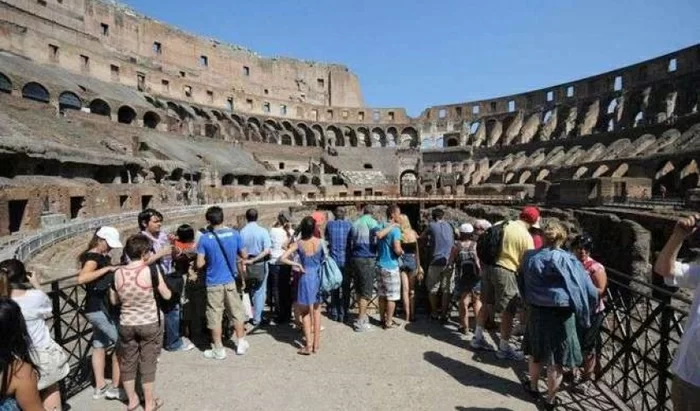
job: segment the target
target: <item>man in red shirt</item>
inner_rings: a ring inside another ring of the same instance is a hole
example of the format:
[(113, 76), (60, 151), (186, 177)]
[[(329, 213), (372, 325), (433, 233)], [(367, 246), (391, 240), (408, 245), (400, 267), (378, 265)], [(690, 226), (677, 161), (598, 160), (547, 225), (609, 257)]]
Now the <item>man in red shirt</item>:
[(528, 206), (523, 208), (520, 215), (520, 219), (530, 225), (529, 231), (533, 239), (535, 249), (540, 249), (543, 245), (543, 241), (542, 237), (540, 233), (541, 229), (540, 222), (540, 213), (538, 208), (534, 206)]

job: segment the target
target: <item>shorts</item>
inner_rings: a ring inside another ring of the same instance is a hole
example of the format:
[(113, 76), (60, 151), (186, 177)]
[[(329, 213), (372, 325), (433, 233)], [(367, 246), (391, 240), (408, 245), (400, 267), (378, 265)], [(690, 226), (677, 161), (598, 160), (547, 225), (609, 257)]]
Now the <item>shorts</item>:
[(590, 327), (586, 328), (579, 328), (577, 333), (579, 338), (582, 353), (584, 357), (592, 354), (596, 354), (599, 348), (602, 344), (602, 339), (600, 333), (600, 328), (605, 317), (605, 313), (603, 312), (593, 314), (590, 320)]
[(137, 372), (140, 372), (141, 378), (143, 383), (152, 383), (155, 379), (158, 356), (160, 355), (163, 339), (163, 325), (156, 322), (144, 325), (120, 326), (119, 331), (120, 342), (118, 350), (118, 356), (122, 381), (135, 381)]
[(454, 291), (454, 294), (459, 295), (466, 293), (470, 293), (479, 294), (481, 291), (481, 277), (477, 276), (469, 275), (462, 275), (456, 283)]
[(415, 254), (405, 254), (399, 259), (400, 265), (400, 271), (408, 273), (411, 276), (415, 275), (417, 271), (417, 259)]
[(374, 293), (374, 286), (376, 271), (375, 258), (367, 258), (355, 257), (350, 260), (350, 267), (355, 283), (355, 291), (358, 297), (369, 300), (371, 299)]
[(389, 269), (378, 267), (377, 266), (376, 271), (378, 279), (378, 295), (385, 298), (390, 301), (398, 301), (401, 297), (401, 280), (399, 268), (393, 269)]
[(426, 285), (427, 289), (430, 294), (437, 294), (441, 291), (444, 293), (450, 293), (452, 285), (453, 267), (442, 265), (429, 265), (426, 280)]
[(513, 272), (498, 266), (486, 266), (483, 272), (482, 283), (483, 303), (493, 305), (496, 313), (500, 313), (507, 310), (510, 313), (515, 313), (520, 303), (519, 291), (517, 283), (516, 274)]
[(119, 337), (117, 327), (117, 323), (113, 318), (109, 317), (102, 311), (94, 311), (96, 312), (85, 313), (85, 317), (87, 318), (93, 329), (92, 342), (92, 348), (111, 348), (117, 344)]
[(239, 294), (237, 290), (235, 281), (232, 282), (225, 284), (207, 287), (207, 300), (206, 313), (207, 325), (209, 329), (216, 329), (222, 327), (224, 309), (233, 322), (244, 323), (248, 320)]
[(40, 349), (36, 349), (31, 352), (32, 358), (39, 370), (40, 376), (38, 383), (38, 388), (40, 391), (52, 385), (57, 383), (67, 376), (70, 371), (70, 366), (68, 363), (68, 356), (61, 346), (54, 341), (52, 339), (50, 343), (47, 347)]

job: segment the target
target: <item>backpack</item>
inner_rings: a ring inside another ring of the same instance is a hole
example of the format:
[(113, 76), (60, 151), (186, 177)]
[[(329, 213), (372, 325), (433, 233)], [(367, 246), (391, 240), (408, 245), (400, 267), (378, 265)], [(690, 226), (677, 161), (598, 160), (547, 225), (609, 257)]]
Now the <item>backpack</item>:
[(491, 227), (484, 233), (480, 236), (477, 242), (477, 254), (480, 261), (484, 264), (491, 266), (495, 266), (497, 260), (502, 248), (505, 227), (509, 224), (509, 221), (505, 221), (501, 223), (496, 224)]
[(470, 278), (468, 279), (479, 277), (480, 273), (479, 265), (477, 261), (477, 257), (472, 250), (460, 250), (458, 256), (458, 267), (459, 265), (460, 278)]
[(337, 289), (341, 286), (343, 279), (342, 274), (337, 264), (329, 254), (327, 247), (326, 242), (322, 240), (323, 253), (324, 257), (319, 270), (321, 280), (321, 284), (320, 288), (322, 292), (329, 292)]

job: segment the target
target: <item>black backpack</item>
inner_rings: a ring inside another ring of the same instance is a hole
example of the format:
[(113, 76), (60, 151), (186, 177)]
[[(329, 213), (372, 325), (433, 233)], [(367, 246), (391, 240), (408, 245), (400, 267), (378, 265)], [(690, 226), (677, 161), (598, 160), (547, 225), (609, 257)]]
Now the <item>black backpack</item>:
[(477, 242), (477, 254), (481, 263), (490, 266), (495, 266), (502, 247), (505, 227), (509, 224), (509, 221), (505, 221), (501, 223), (496, 224), (491, 227), (484, 233), (480, 236)]

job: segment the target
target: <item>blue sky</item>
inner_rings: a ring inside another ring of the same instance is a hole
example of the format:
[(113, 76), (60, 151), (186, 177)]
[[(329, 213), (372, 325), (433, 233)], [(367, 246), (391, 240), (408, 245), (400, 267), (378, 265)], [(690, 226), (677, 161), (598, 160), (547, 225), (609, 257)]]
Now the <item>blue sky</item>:
[(355, 0), (343, 1), (321, 0), (246, 0), (125, 0), (127, 4), (144, 14), (192, 32), (247, 47), (265, 56), (284, 56), (345, 64), (359, 76), (366, 105), (374, 107), (404, 107), (414, 116), (428, 106), (461, 102), (522, 92), (572, 80), (637, 62), (700, 42), (700, 0), (630, 1), (626, 0), (546, 1), (503, 1), (439, 0), (434, 2), (413, 0)]

